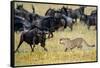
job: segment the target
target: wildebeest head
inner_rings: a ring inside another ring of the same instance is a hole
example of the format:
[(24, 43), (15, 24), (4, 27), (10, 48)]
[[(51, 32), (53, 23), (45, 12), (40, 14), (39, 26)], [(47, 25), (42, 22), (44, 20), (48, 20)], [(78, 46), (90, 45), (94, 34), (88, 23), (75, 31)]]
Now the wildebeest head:
[(66, 14), (64, 15), (68, 16), (68, 11), (67, 13), (68, 7), (63, 6), (60, 10), (62, 14)]
[(84, 14), (84, 11), (87, 6), (80, 6), (79, 10), (80, 12), (80, 14)]
[(39, 30), (38, 28), (36, 35), (36, 36), (38, 40), (39, 41), (41, 42), (39, 43), (44, 43), (46, 39), (46, 35), (45, 31)]
[(56, 10), (58, 11), (55, 11), (54, 17), (56, 18), (60, 18), (61, 16), (62, 15), (60, 10)]
[(50, 8), (46, 11), (45, 16), (52, 16), (53, 18), (55, 11), (55, 10)]

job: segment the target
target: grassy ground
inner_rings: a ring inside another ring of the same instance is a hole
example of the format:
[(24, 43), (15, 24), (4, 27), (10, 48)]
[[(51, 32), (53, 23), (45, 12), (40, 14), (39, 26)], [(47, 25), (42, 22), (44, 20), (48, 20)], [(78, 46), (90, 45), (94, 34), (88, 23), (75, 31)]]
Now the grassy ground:
[[(73, 31), (69, 31), (71, 30), (68, 28), (63, 31), (57, 31), (54, 33), (54, 37), (50, 39), (47, 39), (46, 43), (46, 47), (48, 50), (48, 52), (45, 52), (42, 47), (38, 45), (35, 48), (35, 50), (32, 54), (30, 46), (26, 43), (24, 42), (19, 49), (20, 53), (15, 53), (15, 64), (16, 66), (27, 65), (33, 65), (48, 64), (64, 63), (80, 62), (91, 61), (96, 61), (96, 47), (97, 46), (93, 47), (94, 48), (90, 48), (86, 46), (83, 47), (83, 49), (78, 49), (76, 48), (71, 51), (65, 52), (64, 53), (65, 48), (66, 47), (60, 44), (59, 43), (59, 39), (63, 37), (67, 37), (72, 39), (80, 37), (85, 39), (89, 44), (94, 44), (96, 45), (96, 32), (94, 29), (93, 31), (94, 27), (90, 27), (92, 28), (89, 30), (88, 30), (86, 25), (80, 24), (80, 23), (79, 21), (77, 25), (76, 23), (73, 27)], [(45, 6), (41, 5), (37, 5), (35, 6), (37, 13), (38, 13), (42, 15), (44, 14), (48, 7), (58, 8), (62, 6), (58, 6), (58, 7), (53, 5)], [(17, 32), (19, 33), (15, 33), (15, 50), (19, 42), (19, 38), (21, 33)], [(96, 8), (92, 7), (93, 8), (89, 7), (85, 10), (85, 13), (90, 14), (90, 11), (94, 10)], [(29, 7), (31, 5), (27, 6), (26, 6), (30, 12)], [(74, 6), (69, 6), (72, 7)], [(23, 6), (25, 7), (25, 5)], [(75, 5), (74, 7), (76, 7)], [(43, 8), (44, 7), (46, 8)]]

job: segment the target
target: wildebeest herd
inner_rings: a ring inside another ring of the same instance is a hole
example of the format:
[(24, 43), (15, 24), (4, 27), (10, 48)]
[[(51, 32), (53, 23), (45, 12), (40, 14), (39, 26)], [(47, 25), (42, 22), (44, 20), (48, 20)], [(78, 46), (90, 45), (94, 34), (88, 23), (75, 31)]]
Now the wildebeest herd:
[[(34, 11), (30, 12), (23, 8), (23, 4), (19, 5), (16, 5), (18, 6), (14, 9), (14, 30), (15, 32), (20, 31), (22, 31), (20, 38), (20, 41), (17, 48), (15, 52), (18, 51), (19, 48), (24, 41), (30, 45), (32, 51), (34, 51), (34, 49), (35, 45), (40, 43), (40, 44), (44, 49), (46, 51), (48, 51), (46, 47), (45, 49), (45, 46), (46, 39), (51, 38), (53, 38), (54, 34), (52, 34), (60, 28), (60, 27), (64, 27), (62, 28), (65, 29), (68, 27), (72, 30), (71, 31), (75, 30), (73, 29), (73, 25), (77, 24), (77, 19), (79, 19), (81, 23), (83, 23), (88, 26), (87, 27), (89, 30), (91, 26), (95, 26), (96, 31), (97, 29), (97, 9), (92, 11), (90, 15), (86, 15), (84, 11), (87, 6), (81, 6), (78, 8), (74, 10), (70, 8), (63, 6), (62, 7), (62, 8), (57, 9), (57, 10), (53, 8), (49, 8), (44, 14), (46, 15), (42, 16), (36, 13), (35, 8), (32, 4), (32, 10)], [(48, 38), (46, 38), (46, 35), (48, 35)]]

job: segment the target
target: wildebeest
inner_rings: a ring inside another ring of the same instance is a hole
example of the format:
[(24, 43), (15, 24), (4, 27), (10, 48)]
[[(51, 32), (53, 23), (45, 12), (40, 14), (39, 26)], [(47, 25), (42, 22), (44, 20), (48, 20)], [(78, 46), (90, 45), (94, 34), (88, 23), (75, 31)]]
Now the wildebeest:
[[(75, 23), (73, 19), (71, 17), (67, 16), (64, 14), (59, 10), (57, 12), (56, 10), (55, 17), (58, 18), (58, 22), (62, 23), (65, 29), (67, 26), (72, 30), (73, 30), (73, 24)], [(60, 19), (59, 20), (59, 18), (60, 18)], [(63, 21), (62, 22), (62, 20), (63, 20)]]
[(31, 23), (29, 21), (22, 17), (15, 15), (14, 18), (14, 30), (15, 32), (19, 31), (23, 31), (28, 30), (31, 28)]
[(84, 24), (84, 26), (87, 22), (88, 16), (90, 15), (82, 14), (80, 18), (80, 22)]
[(46, 11), (45, 16), (50, 16), (54, 17), (55, 11), (54, 9), (50, 8)]
[(39, 17), (34, 21), (32, 23), (32, 28), (36, 27), (35, 26), (40, 28), (45, 31), (49, 33), (48, 38), (50, 38), (50, 34), (52, 38), (53, 36), (53, 32), (54, 32), (56, 27), (55, 20), (53, 17), (49, 16), (45, 16), (43, 17)]
[(64, 15), (61, 16), (65, 17), (66, 21), (67, 21), (66, 26), (67, 27), (68, 26), (71, 30), (72, 32), (73, 28), (73, 25), (75, 22), (72, 18)]
[(83, 23), (86, 24), (88, 27), (89, 30), (91, 26), (95, 26), (96, 30), (97, 28), (97, 11), (95, 10), (93, 10), (90, 15), (82, 14), (81, 18), (80, 19), (81, 22), (85, 22)]
[(81, 16), (80, 21), (87, 25), (88, 27), (89, 30), (91, 26), (96, 26), (96, 30), (97, 28), (97, 16), (91, 15), (87, 15), (85, 14)]
[(23, 27), (24, 23), (23, 25), (24, 20), (25, 19), (19, 16), (16, 16), (15, 14), (14, 19), (14, 30), (15, 32), (20, 31), (24, 30), (23, 29)]
[(58, 23), (57, 27), (58, 25), (58, 28), (57, 29), (63, 26), (65, 29), (66, 27), (67, 21), (65, 17), (63, 15), (60, 10), (55, 10), (54, 18), (56, 19), (56, 23)]
[(15, 52), (17, 52), (22, 43), (25, 42), (29, 44), (33, 53), (34, 49), (35, 45), (40, 43), (41, 44), (41, 48), (42, 46), (46, 52), (47, 50), (45, 47), (46, 37), (46, 33), (38, 28), (35, 28), (31, 30), (24, 32), (26, 31), (23, 31), (20, 37), (20, 41), (17, 48)]
[(60, 12), (65, 15), (68, 16), (68, 7), (64, 7), (64, 6), (60, 9), (59, 10)]
[(97, 9), (95, 10), (93, 10), (90, 15), (93, 16), (97, 16)]
[[(64, 26), (64, 28), (66, 28), (65, 24), (67, 24), (64, 22), (67, 22), (63, 16), (60, 15), (62, 15), (60, 11), (58, 10), (52, 9), (50, 8), (46, 11), (45, 16), (49, 16), (53, 17), (56, 21), (55, 21), (57, 29), (56, 27), (57, 30), (58, 28)], [(58, 24), (57, 25), (57, 23), (58, 23)]]
[(51, 9), (48, 9), (45, 15), (53, 16), (55, 19), (57, 24), (55, 25), (58, 26), (57, 29), (60, 27), (64, 26), (65, 29), (67, 26), (72, 30), (73, 24), (74, 22), (72, 18), (68, 16), (67, 15), (67, 11), (66, 10), (68, 9), (63, 6), (61, 9), (56, 10), (49, 8)]
[(33, 13), (28, 11), (22, 7), (24, 6), (22, 5), (17, 5), (16, 9), (15, 10), (15, 15), (19, 16), (24, 17), (27, 21), (32, 22), (32, 19), (31, 17), (34, 13), (35, 15), (35, 9), (33, 5), (32, 6)]
[(96, 16), (86, 15), (82, 15), (82, 18), (81, 16), (80, 21), (87, 25), (88, 27), (89, 30), (91, 26), (95, 26), (97, 30), (97, 17)]
[(49, 8), (46, 12), (45, 15), (46, 16), (50, 16), (54, 18), (55, 20), (55, 25), (56, 23), (55, 27), (56, 25), (56, 31), (59, 27), (64, 26), (65, 26), (64, 23), (65, 25), (64, 21), (64, 18), (61, 17), (61, 13), (57, 10)]
[(97, 29), (97, 17), (95, 16), (90, 16), (92, 15), (88, 16), (87, 25), (89, 30), (91, 26), (95, 26), (95, 29)]
[(80, 8), (74, 10), (70, 8), (66, 7), (68, 8), (62, 7), (61, 10), (64, 15), (65, 13), (65, 15), (70, 17), (75, 20), (76, 23), (77, 21), (77, 19), (80, 18), (81, 15), (85, 13), (84, 12), (85, 6), (81, 6)]
[(15, 27), (15, 31), (20, 31), (21, 28), (21, 31), (28, 30), (31, 28), (32, 21), (33, 21), (36, 15), (35, 13), (35, 9), (33, 5), (32, 6), (33, 13), (30, 12), (23, 8), (23, 5), (17, 5), (16, 9), (14, 11), (14, 18), (15, 16), (14, 21)]

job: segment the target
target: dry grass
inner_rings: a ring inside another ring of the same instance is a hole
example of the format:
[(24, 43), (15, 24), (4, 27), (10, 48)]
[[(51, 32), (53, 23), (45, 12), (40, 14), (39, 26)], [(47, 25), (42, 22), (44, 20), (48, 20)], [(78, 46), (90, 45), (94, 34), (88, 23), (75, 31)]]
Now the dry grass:
[[(19, 49), (20, 53), (15, 53), (15, 64), (16, 66), (27, 65), (33, 65), (48, 64), (64, 63), (82, 62), (91, 61), (96, 61), (96, 46), (94, 48), (90, 48), (86, 46), (83, 47), (83, 49), (78, 49), (76, 48), (71, 51), (65, 52), (64, 53), (65, 46), (59, 44), (59, 39), (63, 37), (67, 37), (73, 39), (78, 37), (82, 37), (83, 38), (90, 44), (94, 44), (96, 45), (96, 31), (92, 29), (94, 29), (94, 27), (91, 27), (90, 31), (89, 29), (88, 31), (87, 26), (79, 23), (75, 25), (74, 24), (73, 31), (69, 31), (71, 30), (68, 28), (63, 31), (57, 31), (54, 33), (54, 37), (50, 39), (47, 39), (46, 43), (46, 47), (48, 50), (48, 52), (45, 52), (42, 47), (38, 45), (35, 48), (35, 50), (32, 54), (30, 46), (26, 43), (24, 42)], [(37, 6), (35, 6), (37, 13), (41, 14), (42, 15), (44, 14), (48, 7), (59, 8), (63, 6), (50, 5), (46, 6), (47, 5), (42, 6), (44, 5), (34, 4)], [(21, 33), (15, 33), (15, 48), (16, 48), (19, 42), (19, 38)], [(94, 7), (89, 7), (85, 10), (89, 11), (85, 13), (90, 14), (88, 13), (91, 13), (89, 12), (95, 9)], [(30, 5), (26, 6), (26, 8), (27, 6), (29, 11), (29, 7), (29, 6), (31, 6)], [(24, 6), (25, 8), (25, 4)]]

